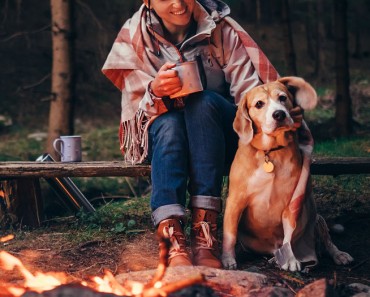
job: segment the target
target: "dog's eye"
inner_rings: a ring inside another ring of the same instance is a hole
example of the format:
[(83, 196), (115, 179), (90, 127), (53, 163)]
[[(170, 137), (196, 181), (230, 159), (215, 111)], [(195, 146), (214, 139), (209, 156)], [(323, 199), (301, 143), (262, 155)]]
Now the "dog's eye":
[(279, 97), (279, 101), (281, 102), (285, 102), (287, 99), (288, 98), (284, 95), (280, 95)]
[(262, 101), (257, 101), (256, 105), (254, 106), (258, 109), (260, 109), (266, 104)]

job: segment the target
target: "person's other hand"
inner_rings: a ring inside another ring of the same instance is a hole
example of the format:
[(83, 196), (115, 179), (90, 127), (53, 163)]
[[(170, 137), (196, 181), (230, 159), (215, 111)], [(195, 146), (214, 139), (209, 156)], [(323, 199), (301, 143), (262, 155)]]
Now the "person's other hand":
[(299, 106), (295, 106), (297, 107), (292, 108), (289, 113), (294, 122), (293, 126), (293, 130), (297, 130), (302, 124), (303, 116), (303, 109)]
[(151, 83), (151, 89), (154, 96), (160, 97), (169, 96), (181, 90), (182, 86), (180, 79), (176, 70), (172, 69), (176, 64), (174, 63), (166, 62), (159, 70), (153, 81)]

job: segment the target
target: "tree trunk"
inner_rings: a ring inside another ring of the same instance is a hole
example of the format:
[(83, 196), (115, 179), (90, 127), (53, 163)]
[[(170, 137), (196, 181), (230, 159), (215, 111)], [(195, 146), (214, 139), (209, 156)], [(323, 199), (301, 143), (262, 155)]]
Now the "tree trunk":
[(307, 1), (306, 6), (307, 4), (306, 20), (305, 24), (306, 30), (307, 53), (307, 54), (311, 59), (315, 60), (316, 56), (315, 55), (314, 45), (313, 41), (314, 39), (312, 34), (317, 32), (314, 30), (315, 26), (313, 24), (314, 19), (315, 15), (313, 5), (313, 1)]
[(339, 136), (349, 136), (352, 132), (352, 107), (350, 93), (350, 84), (349, 69), (348, 54), (347, 9), (347, 0), (334, 0), (335, 22), (336, 58), (336, 107), (335, 117), (336, 127), (336, 134)]
[(315, 77), (320, 78), (326, 78), (327, 69), (328, 67), (327, 63), (321, 63), (326, 59), (325, 55), (326, 51), (324, 49), (322, 45), (324, 33), (323, 14), (324, 14), (323, 1), (324, 0), (316, 0), (316, 8), (315, 27), (316, 43), (315, 50), (315, 54), (314, 73)]
[(259, 27), (261, 24), (261, 0), (256, 0), (256, 25)]
[(74, 36), (73, 15), (74, 0), (51, 0), (52, 30), (52, 81), (51, 92), (53, 96), (52, 100), (50, 104), (48, 136), (47, 143), (47, 150), (55, 159), (59, 160), (59, 156), (56, 155), (52, 146), (53, 140), (61, 135), (68, 135), (74, 133), (73, 120), (75, 88), (73, 62)]
[(287, 70), (288, 75), (297, 75), (296, 61), (296, 57), (293, 40), (293, 35), (291, 25), (290, 17), (289, 0), (283, 0), (282, 3), (282, 23), (283, 31), (284, 37), (283, 35), (283, 40), (285, 47), (285, 53), (286, 57), (287, 67), (286, 72)]
[(366, 9), (364, 10), (363, 8), (365, 5), (364, 6), (361, 0), (360, 3), (355, 3), (354, 6), (354, 26), (355, 42), (353, 56), (357, 59), (362, 59), (362, 50), (361, 33), (361, 29), (367, 27), (366, 21), (363, 20), (366, 19), (367, 15), (366, 14)]

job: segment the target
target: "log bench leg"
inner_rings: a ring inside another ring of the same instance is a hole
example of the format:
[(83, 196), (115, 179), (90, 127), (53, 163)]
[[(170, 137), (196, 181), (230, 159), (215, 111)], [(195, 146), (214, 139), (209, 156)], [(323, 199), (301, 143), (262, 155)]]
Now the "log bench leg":
[(40, 182), (38, 178), (18, 178), (20, 179), (15, 179), (0, 181), (0, 224), (2, 228), (17, 224), (32, 227), (39, 227), (43, 219), (43, 202), (41, 194)]

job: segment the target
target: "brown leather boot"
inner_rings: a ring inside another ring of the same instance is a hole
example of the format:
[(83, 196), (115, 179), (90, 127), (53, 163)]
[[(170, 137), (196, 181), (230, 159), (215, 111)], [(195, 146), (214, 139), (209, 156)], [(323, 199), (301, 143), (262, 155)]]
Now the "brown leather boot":
[(217, 219), (218, 213), (215, 211), (197, 208), (193, 208), (192, 214), (191, 243), (193, 255), (193, 264), (199, 266), (204, 266), (216, 268), (222, 268), (222, 264), (219, 258), (219, 244), (217, 238)]
[(167, 219), (160, 222), (158, 226), (157, 233), (158, 236), (161, 237), (169, 238), (171, 245), (169, 255), (168, 265), (172, 267), (175, 266), (193, 266), (188, 253), (186, 250), (186, 242), (182, 226), (179, 219)]

